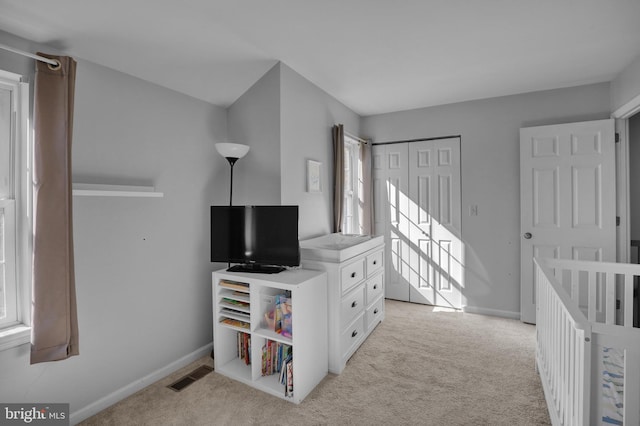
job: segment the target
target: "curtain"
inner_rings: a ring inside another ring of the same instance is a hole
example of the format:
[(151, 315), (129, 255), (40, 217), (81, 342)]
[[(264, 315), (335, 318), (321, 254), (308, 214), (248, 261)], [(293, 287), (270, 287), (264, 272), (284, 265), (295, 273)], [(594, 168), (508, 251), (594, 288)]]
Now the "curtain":
[(344, 190), (344, 129), (342, 124), (337, 124), (332, 127), (333, 143), (334, 172), (333, 193), (334, 202), (333, 213), (334, 217), (333, 232), (338, 233), (342, 231), (343, 210)]
[(373, 196), (372, 173), (372, 145), (370, 141), (359, 143), (359, 155), (362, 166), (361, 176), (362, 190), (360, 195), (362, 202), (360, 213), (360, 221), (361, 233), (365, 235), (374, 235), (374, 209)]
[(31, 364), (65, 359), (79, 354), (74, 265), (72, 218), (71, 144), (72, 138), (76, 61), (69, 57), (61, 57), (37, 53), (42, 56), (57, 60), (61, 64), (55, 67), (43, 62), (36, 62), (34, 106), (34, 228)]

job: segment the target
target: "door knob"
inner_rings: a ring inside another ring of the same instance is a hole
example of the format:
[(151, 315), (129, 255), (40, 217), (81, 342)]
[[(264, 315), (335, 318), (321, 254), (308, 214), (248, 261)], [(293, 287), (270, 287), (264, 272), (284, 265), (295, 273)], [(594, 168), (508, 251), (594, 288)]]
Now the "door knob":
[(525, 240), (526, 239), (530, 239), (532, 238), (532, 234), (528, 232), (527, 231), (524, 235)]

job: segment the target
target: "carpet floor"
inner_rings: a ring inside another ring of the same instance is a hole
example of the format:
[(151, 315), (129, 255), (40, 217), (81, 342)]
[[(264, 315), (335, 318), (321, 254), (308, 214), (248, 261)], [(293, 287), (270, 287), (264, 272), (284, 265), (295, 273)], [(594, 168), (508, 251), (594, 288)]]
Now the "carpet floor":
[(443, 310), (429, 306), (386, 300), (386, 320), (380, 324), (352, 357), (341, 375), (330, 374), (298, 405), (274, 397), (213, 372), (177, 393), (166, 387), (201, 364), (214, 365), (209, 357), (203, 358), (125, 399), (81, 423), (85, 426), (104, 425), (284, 425), (549, 425), (550, 421), (539, 377), (535, 370), (535, 327), (514, 320)]

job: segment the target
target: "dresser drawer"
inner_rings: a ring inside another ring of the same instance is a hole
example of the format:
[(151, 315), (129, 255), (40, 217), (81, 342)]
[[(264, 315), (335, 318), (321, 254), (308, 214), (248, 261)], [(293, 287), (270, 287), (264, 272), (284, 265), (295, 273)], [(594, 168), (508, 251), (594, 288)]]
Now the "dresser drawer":
[(361, 341), (364, 336), (364, 315), (361, 315), (357, 320), (352, 323), (349, 327), (345, 329), (341, 335), (341, 355), (343, 358), (348, 355), (351, 350)]
[(352, 322), (355, 317), (356, 317), (364, 311), (364, 296), (365, 286), (360, 286), (343, 297), (341, 303), (341, 330)]
[(368, 305), (383, 293), (383, 285), (384, 279), (383, 281), (384, 274), (380, 273), (367, 281), (366, 286), (366, 301), (367, 305)]
[(382, 319), (384, 311), (384, 298), (380, 297), (376, 302), (367, 309), (365, 315), (365, 319), (367, 326), (367, 330), (370, 330)]
[(364, 279), (365, 267), (365, 258), (363, 258), (345, 266), (341, 270), (341, 288), (343, 293), (347, 291)]
[(370, 254), (366, 257), (367, 271), (367, 276), (371, 276), (381, 269), (383, 268), (384, 253), (383, 249), (378, 251)]

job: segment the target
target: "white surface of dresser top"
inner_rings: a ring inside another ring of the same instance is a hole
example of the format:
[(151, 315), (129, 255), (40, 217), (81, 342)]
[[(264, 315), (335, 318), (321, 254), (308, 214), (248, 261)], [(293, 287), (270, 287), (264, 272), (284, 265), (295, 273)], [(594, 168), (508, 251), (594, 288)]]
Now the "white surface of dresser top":
[(348, 235), (337, 233), (334, 233), (306, 240), (300, 241), (301, 258), (309, 260), (314, 260), (339, 263), (365, 252), (373, 248), (383, 244), (383, 236), (374, 236)]

